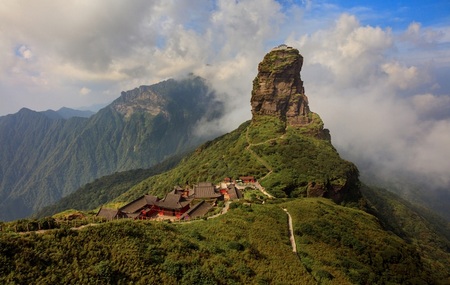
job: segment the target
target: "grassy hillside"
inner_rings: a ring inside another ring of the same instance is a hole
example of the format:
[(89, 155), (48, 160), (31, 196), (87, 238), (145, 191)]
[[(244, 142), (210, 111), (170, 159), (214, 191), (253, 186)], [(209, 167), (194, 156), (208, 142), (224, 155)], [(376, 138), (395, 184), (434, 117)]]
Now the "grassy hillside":
[[(392, 233), (384, 231), (375, 217), (356, 209), (340, 206), (327, 199), (317, 198), (301, 198), (293, 200), (278, 199), (276, 204), (267, 203), (263, 205), (235, 203), (228, 213), (217, 218), (181, 224), (122, 220), (89, 227), (79, 230), (55, 230), (40, 234), (19, 235), (0, 233), (0, 283), (33, 284), (156, 284), (341, 284), (438, 284), (443, 275), (427, 266), (413, 246), (407, 244), (400, 238)], [(292, 252), (288, 234), (287, 214), (281, 208), (287, 208), (293, 218), (294, 231), (297, 243), (298, 254)]]
[(297, 246), (300, 258), (309, 271), (316, 272), (327, 272), (337, 280), (342, 277), (342, 285), (346, 279), (353, 284), (447, 284), (450, 280), (450, 271), (447, 266), (450, 256), (449, 252), (441, 252), (440, 259), (430, 260), (426, 258), (426, 252), (391, 232), (384, 229), (376, 217), (357, 209), (339, 206), (326, 199), (306, 199), (289, 202), (284, 205), (294, 218), (294, 230), (297, 240)]
[(300, 197), (307, 196), (311, 187), (322, 188), (325, 192), (324, 196), (333, 195), (342, 189), (344, 202), (357, 202), (360, 197), (358, 179), (358, 171), (353, 164), (340, 158), (330, 141), (316, 136), (322, 129), (322, 122), (316, 114), (315, 122), (302, 128), (286, 127), (286, 123), (275, 117), (265, 116), (242, 124), (239, 128), (232, 132), (200, 146), (193, 154), (183, 160), (179, 165), (169, 172), (154, 176), (145, 180), (117, 198), (116, 201), (130, 201), (145, 193), (150, 193), (161, 196), (172, 189), (174, 185), (192, 185), (201, 181), (220, 182), (224, 177), (255, 176), (270, 193), (278, 197)]
[(386, 229), (395, 233), (417, 249), (421, 256), (423, 261), (432, 271), (439, 272), (443, 279), (445, 275), (450, 283), (450, 223), (427, 209), (410, 203), (387, 190), (373, 187), (368, 187), (364, 185), (362, 188), (362, 192), (370, 207), (369, 212), (374, 213), (379, 219)]

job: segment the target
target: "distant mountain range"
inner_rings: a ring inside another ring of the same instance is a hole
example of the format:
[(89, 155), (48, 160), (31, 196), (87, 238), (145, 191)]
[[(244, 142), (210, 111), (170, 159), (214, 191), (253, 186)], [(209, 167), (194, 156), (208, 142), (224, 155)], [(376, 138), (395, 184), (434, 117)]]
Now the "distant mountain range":
[(39, 112), (44, 114), (48, 117), (54, 119), (69, 119), (73, 117), (89, 118), (91, 116), (95, 114), (95, 112), (87, 110), (77, 110), (69, 108), (63, 107), (56, 111), (50, 110)]
[(141, 168), (148, 168), (173, 155), (184, 152), (204, 141), (218, 135), (213, 133), (206, 137), (196, 136), (196, 129), (200, 121), (208, 121), (220, 117), (223, 109), (221, 102), (217, 101), (214, 93), (201, 78), (192, 76), (183, 80), (169, 80), (150, 86), (144, 86), (122, 93), (119, 98), (95, 114), (87, 111), (78, 111), (65, 108), (55, 111), (36, 112), (25, 108), (14, 114), (0, 117), (0, 209), (0, 220), (9, 220), (23, 218), (71, 193), (79, 187), (97, 178), (119, 171)]

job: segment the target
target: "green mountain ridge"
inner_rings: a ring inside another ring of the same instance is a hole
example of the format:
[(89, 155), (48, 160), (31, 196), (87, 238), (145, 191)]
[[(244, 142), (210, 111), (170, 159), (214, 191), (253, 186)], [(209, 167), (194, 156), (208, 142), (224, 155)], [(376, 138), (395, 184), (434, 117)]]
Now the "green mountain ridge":
[(39, 112), (44, 114), (48, 117), (54, 119), (69, 119), (75, 117), (88, 118), (96, 113), (88, 110), (77, 110), (65, 107), (63, 107), (56, 111), (52, 110), (50, 110)]
[[(119, 201), (131, 201), (144, 194), (149, 193), (161, 196), (172, 190), (175, 185), (185, 186), (186, 184), (190, 186), (202, 181), (220, 182), (226, 177), (255, 176), (270, 193), (277, 197), (297, 197), (316, 196), (313, 192), (320, 188), (324, 190), (322, 196), (333, 198), (336, 194), (334, 188), (344, 188), (350, 192), (348, 196), (339, 197), (339, 201), (357, 203), (360, 196), (358, 189), (358, 175), (356, 167), (352, 164), (341, 159), (329, 141), (309, 136), (310, 132), (317, 133), (323, 125), (319, 123), (310, 125), (302, 129), (290, 128), (284, 129), (284, 122), (274, 117), (264, 116), (255, 121), (243, 123), (237, 130), (222, 136), (199, 147), (188, 157), (182, 160), (178, 166), (168, 172), (153, 176), (141, 182), (114, 200)], [(275, 126), (279, 126), (278, 131), (273, 132)], [(320, 118), (316, 115), (316, 123)]]
[[(150, 86), (145, 86), (126, 92), (114, 102), (89, 118), (73, 117), (69, 119), (53, 118), (47, 114), (24, 109), (16, 114), (0, 117), (0, 207), (5, 210), (0, 213), (0, 220), (10, 220), (28, 216), (43, 207), (52, 203), (74, 191), (79, 187), (97, 178), (119, 171), (140, 168), (148, 168), (175, 154), (184, 152), (209, 138), (197, 136), (195, 131), (200, 119), (211, 120), (220, 116), (222, 111), (221, 103), (217, 101), (204, 80), (198, 77), (191, 77), (180, 81), (169, 80)], [(159, 112), (151, 112), (147, 109), (133, 109), (126, 115), (118, 111), (118, 106), (125, 108), (133, 105), (134, 98), (146, 98), (150, 95), (159, 100), (144, 100), (148, 108), (156, 108)]]
[(201, 146), (188, 158), (182, 161), (176, 168), (159, 176), (154, 176), (134, 187), (116, 199), (132, 200), (147, 192), (160, 195), (168, 192), (174, 185), (189, 186), (202, 181), (220, 182), (224, 177), (255, 176), (275, 197), (328, 197), (339, 203), (357, 202), (361, 196), (359, 190), (358, 170), (353, 164), (340, 158), (330, 139), (329, 131), (325, 129), (322, 121), (319, 115), (310, 111), (300, 76), (303, 58), (296, 49), (284, 47), (274, 49), (265, 56), (258, 68), (258, 74), (253, 82), (253, 88), (251, 102), (253, 118), (250, 122), (243, 124), (236, 130)]
[(450, 200), (450, 196), (449, 187), (432, 185), (434, 184), (429, 181), (419, 180), (411, 174), (399, 173), (391, 173), (392, 177), (388, 177), (372, 174), (377, 172), (374, 172), (367, 171), (362, 173), (362, 181), (370, 185), (375, 185), (382, 188), (386, 188), (412, 203), (422, 205), (423, 207), (431, 209), (443, 217), (450, 221), (450, 211), (448, 211), (448, 203)]

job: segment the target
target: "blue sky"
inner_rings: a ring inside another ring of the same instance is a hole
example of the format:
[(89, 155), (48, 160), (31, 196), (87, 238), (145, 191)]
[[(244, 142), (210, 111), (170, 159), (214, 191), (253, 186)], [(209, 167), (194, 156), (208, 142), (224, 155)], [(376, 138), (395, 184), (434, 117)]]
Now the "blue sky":
[(240, 1), (218, 0), (157, 0), (153, 1), (99, 0), (36, 1), (16, 0), (2, 0), (0, 6), (0, 116), (17, 112), (22, 106), (35, 110), (58, 109), (64, 106), (74, 108), (108, 103), (118, 97), (122, 91), (172, 78), (180, 78), (192, 72), (208, 79), (227, 105), (228, 116), (201, 129), (229, 131), (251, 117), (250, 106), (251, 83), (257, 72), (257, 64), (273, 46), (284, 43), (299, 49), (304, 58), (302, 74), (311, 109), (320, 114), (332, 135), (334, 145), (349, 159), (363, 164), (368, 161), (387, 172), (405, 171), (437, 184), (450, 185), (450, 68), (450, 1), (306, 1), (244, 0)]
[(318, 7), (318, 12), (320, 12), (320, 6), (325, 6), (334, 5), (336, 10), (349, 12), (358, 16), (363, 24), (385, 27), (390, 27), (394, 29), (399, 29), (406, 28), (412, 21), (419, 22), (426, 26), (433, 26), (446, 25), (450, 20), (450, 2), (445, 0), (431, 1), (419, 1), (415, 0), (405, 1), (357, 1), (351, 0), (347, 1), (279, 1), (288, 8), (291, 3), (297, 3), (304, 6), (308, 2), (315, 2)]

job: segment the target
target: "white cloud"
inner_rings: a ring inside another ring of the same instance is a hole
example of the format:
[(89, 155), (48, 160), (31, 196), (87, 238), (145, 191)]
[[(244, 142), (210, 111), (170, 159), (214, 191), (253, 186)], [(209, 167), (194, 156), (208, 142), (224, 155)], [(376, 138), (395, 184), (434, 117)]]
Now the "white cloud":
[(424, 77), (419, 77), (419, 72), (417, 67), (413, 66), (407, 67), (403, 66), (398, 62), (388, 62), (381, 65), (381, 69), (388, 75), (388, 80), (391, 85), (400, 89), (411, 89), (415, 87), (424, 81)]
[[(305, 61), (302, 74), (311, 109), (317, 111), (323, 118), (326, 126), (331, 129), (332, 139), (336, 147), (349, 159), (363, 166), (370, 165), (370, 170), (393, 175), (397, 173), (411, 173), (418, 179), (446, 184), (450, 183), (448, 172), (450, 168), (450, 133), (447, 129), (450, 124), (450, 97), (446, 95), (436, 95), (436, 91), (450, 93), (441, 88), (444, 84), (433, 77), (441, 63), (434, 65), (433, 60), (439, 61), (430, 54), (421, 61), (417, 61), (416, 54), (423, 54), (423, 49), (430, 49), (429, 43), (435, 41), (436, 46), (442, 45), (438, 36), (424, 36), (420, 30), (411, 45), (405, 44), (404, 33), (393, 34), (391, 30), (361, 25), (354, 16), (344, 14), (332, 25), (305, 36), (289, 39), (289, 44), (300, 48)], [(442, 54), (449, 56), (450, 50), (441, 48), (438, 56)], [(429, 29), (426, 35), (439, 35), (440, 32)], [(414, 25), (407, 30), (418, 28)]]
[(362, 27), (354, 15), (342, 14), (334, 25), (327, 29), (323, 29), (309, 35), (302, 36), (298, 39), (292, 38), (288, 39), (288, 44), (298, 47), (305, 58), (305, 64), (314, 64), (319, 68), (321, 73), (325, 71), (331, 81), (327, 84), (337, 84), (342, 88), (351, 87), (356, 85), (361, 86), (369, 84), (371, 80), (379, 76), (380, 70), (377, 64), (383, 59), (384, 51), (392, 46), (392, 36), (390, 30), (381, 30), (380, 28), (366, 27)]
[(417, 113), (419, 117), (425, 120), (439, 120), (447, 118), (450, 118), (450, 96), (446, 95), (442, 95), (438, 96), (430, 93), (424, 94), (419, 94), (412, 97), (412, 101), (413, 107)]
[(23, 45), (21, 45), (17, 50), (20, 57), (27, 60), (32, 58), (33, 57), (33, 53), (32, 52), (27, 46)]
[(92, 90), (86, 87), (82, 87), (79, 92), (81, 96), (82, 94), (83, 96), (88, 94), (91, 93)]
[(433, 45), (443, 38), (444, 34), (442, 31), (438, 31), (431, 29), (423, 29), (421, 24), (417, 22), (412, 22), (408, 27), (408, 28), (402, 35), (401, 39), (411, 42), (419, 46), (426, 46)]

